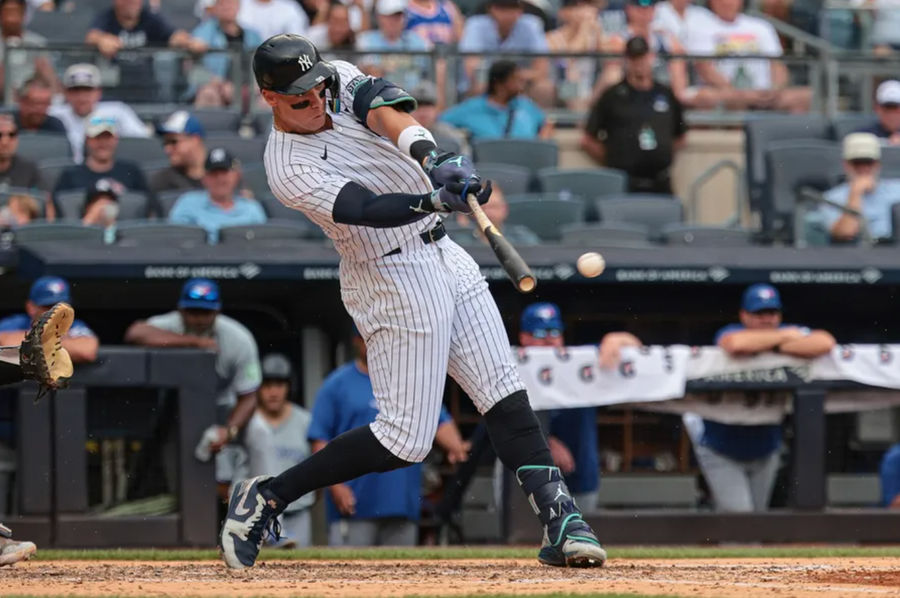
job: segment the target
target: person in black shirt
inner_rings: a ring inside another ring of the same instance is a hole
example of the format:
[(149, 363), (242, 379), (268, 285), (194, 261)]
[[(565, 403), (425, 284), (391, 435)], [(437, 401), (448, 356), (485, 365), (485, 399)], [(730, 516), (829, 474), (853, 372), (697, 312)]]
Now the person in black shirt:
[(66, 135), (66, 128), (60, 120), (48, 114), (53, 94), (52, 86), (39, 77), (33, 77), (21, 85), (18, 95), (18, 110), (14, 112), (15, 123), (19, 129), (30, 132)]
[(205, 130), (197, 118), (188, 112), (181, 110), (170, 115), (157, 129), (169, 159), (170, 167), (157, 173), (151, 177), (150, 188), (154, 194), (167, 191), (203, 189), (202, 179), (205, 173), (205, 164), (207, 152), (204, 140)]
[(18, 145), (18, 127), (13, 117), (8, 114), (0, 114), (0, 186), (24, 189), (37, 189), (42, 188), (40, 175), (34, 163), (17, 155)]
[(859, 129), (858, 132), (864, 132), (871, 133), (877, 136), (884, 145), (900, 145), (900, 81), (891, 79), (881, 83), (877, 89), (875, 98), (876, 102), (875, 110), (877, 121), (868, 126)]
[(633, 37), (627, 42), (625, 52), (625, 74), (623, 80), (605, 91), (591, 110), (580, 146), (598, 163), (625, 171), (629, 176), (629, 191), (672, 194), (670, 170), (675, 152), (683, 146), (686, 129), (681, 105), (670, 88), (653, 79), (654, 56), (644, 37)]
[(107, 179), (118, 184), (123, 191), (134, 191), (148, 193), (148, 188), (144, 175), (136, 163), (115, 159), (115, 153), (118, 142), (116, 123), (112, 118), (94, 116), (90, 119), (85, 130), (86, 137), (85, 144), (86, 157), (83, 164), (73, 166), (63, 170), (54, 189), (54, 205), (58, 208), (56, 194), (63, 191), (79, 190), (85, 193), (95, 185), (99, 179)]

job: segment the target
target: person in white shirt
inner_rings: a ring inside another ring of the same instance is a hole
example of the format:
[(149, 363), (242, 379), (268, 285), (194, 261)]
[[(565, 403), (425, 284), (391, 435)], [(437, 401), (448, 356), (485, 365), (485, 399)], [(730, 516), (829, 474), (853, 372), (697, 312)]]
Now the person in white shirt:
[[(730, 58), (696, 62), (695, 69), (704, 86), (694, 90), (687, 102), (692, 106), (699, 108), (724, 107), (730, 109), (770, 109), (796, 113), (808, 111), (811, 99), (811, 89), (807, 87), (791, 87), (787, 67), (778, 60)], [(780, 57), (783, 51), (775, 29), (765, 20), (743, 14), (743, 0), (709, 0), (713, 17), (705, 20), (696, 28), (691, 27), (687, 34), (688, 43), (687, 54), (694, 55), (725, 56), (759, 55)]]
[(65, 103), (52, 106), (48, 113), (63, 122), (72, 150), (73, 160), (79, 165), (83, 160), (84, 152), (85, 126), (90, 115), (115, 119), (119, 136), (128, 137), (149, 137), (150, 133), (145, 125), (133, 110), (127, 105), (118, 101), (101, 101), (101, 79), (99, 69), (92, 64), (80, 63), (70, 66), (63, 75)]
[(651, 26), (652, 31), (663, 32), (675, 38), (683, 46), (687, 47), (687, 38), (691, 28), (696, 29), (703, 26), (706, 21), (712, 17), (712, 13), (704, 7), (694, 5), (691, 0), (667, 0), (656, 4), (654, 19)]
[(284, 33), (305, 34), (309, 26), (309, 19), (297, 2), (290, 0), (242, 0), (237, 19), (238, 23), (242, 27), (255, 30), (265, 40), (275, 35)]

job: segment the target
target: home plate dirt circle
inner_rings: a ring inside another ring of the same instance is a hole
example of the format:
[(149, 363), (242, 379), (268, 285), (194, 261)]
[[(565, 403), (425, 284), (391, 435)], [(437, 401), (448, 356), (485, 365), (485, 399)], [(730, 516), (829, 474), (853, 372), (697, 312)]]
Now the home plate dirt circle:
[(261, 596), (276, 598), (300, 596), (334, 597), (453, 596), (481, 594), (612, 593), (710, 597), (763, 597), (834, 598), (900, 596), (900, 559), (883, 557), (836, 558), (612, 560), (602, 569), (559, 569), (541, 566), (530, 560), (452, 560), (266, 561), (251, 570), (231, 572), (215, 561), (33, 561), (0, 570), (2, 593), (29, 596), (142, 596), (165, 597)]

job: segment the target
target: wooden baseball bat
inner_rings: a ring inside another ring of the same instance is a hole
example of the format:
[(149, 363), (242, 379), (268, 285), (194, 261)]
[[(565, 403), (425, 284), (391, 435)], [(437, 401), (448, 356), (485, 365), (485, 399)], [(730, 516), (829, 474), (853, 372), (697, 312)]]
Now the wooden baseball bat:
[(520, 293), (530, 293), (535, 289), (537, 281), (529, 267), (512, 245), (493, 224), (483, 211), (474, 194), (467, 194), (467, 202), (478, 225), (511, 281)]

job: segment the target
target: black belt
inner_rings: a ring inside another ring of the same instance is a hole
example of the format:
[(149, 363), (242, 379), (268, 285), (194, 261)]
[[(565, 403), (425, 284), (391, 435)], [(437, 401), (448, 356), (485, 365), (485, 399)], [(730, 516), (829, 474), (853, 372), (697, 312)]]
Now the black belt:
[[(440, 222), (431, 230), (419, 234), (419, 236), (425, 245), (435, 242), (446, 236), (447, 232), (442, 222)], [(399, 247), (385, 254), (384, 257), (400, 254), (402, 249)]]

